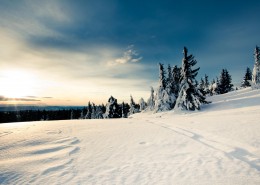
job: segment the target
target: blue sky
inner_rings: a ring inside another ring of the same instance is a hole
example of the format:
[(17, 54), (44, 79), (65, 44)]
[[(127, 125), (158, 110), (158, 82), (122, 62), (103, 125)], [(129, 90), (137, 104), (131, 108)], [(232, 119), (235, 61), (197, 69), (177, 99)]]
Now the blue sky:
[(68, 0), (44, 1), (30, 0), (0, 0), (0, 36), (2, 43), (0, 54), (0, 84), (2, 88), (0, 95), (9, 98), (28, 98), (27, 105), (32, 96), (39, 104), (84, 105), (89, 101), (93, 101), (97, 103), (106, 102), (109, 96), (113, 95), (121, 101), (128, 101), (130, 93), (137, 100), (141, 97), (148, 98), (150, 85), (156, 87), (158, 76), (158, 62), (181, 66), (182, 52), (183, 46), (188, 47), (190, 53), (194, 55), (198, 62), (197, 66), (201, 67), (198, 78), (206, 73), (211, 79), (219, 75), (221, 68), (227, 68), (232, 76), (234, 84), (241, 81), (247, 66), (253, 68), (253, 52), (255, 45), (260, 44), (260, 1), (255, 0), (241, 1), (207, 0), (179, 1), (150, 1), (88, 0)]

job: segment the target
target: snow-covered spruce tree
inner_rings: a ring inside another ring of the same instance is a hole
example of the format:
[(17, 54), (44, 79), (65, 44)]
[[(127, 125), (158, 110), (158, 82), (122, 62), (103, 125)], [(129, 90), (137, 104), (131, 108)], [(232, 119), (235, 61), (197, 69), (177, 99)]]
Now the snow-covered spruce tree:
[(103, 113), (103, 115), (106, 111), (106, 106), (102, 103), (100, 107)]
[(215, 82), (216, 84), (215, 80), (214, 78), (209, 86), (209, 94), (211, 97), (214, 93), (215, 95)]
[(222, 69), (221, 76), (220, 74), (220, 79), (218, 89), (219, 87), (219, 93), (222, 94), (229, 92), (233, 89), (232, 86), (233, 88), (232, 80), (231, 76), (227, 70), (228, 69)]
[(256, 88), (260, 88), (260, 48), (257, 46), (256, 46), (254, 54), (255, 60), (254, 67), (252, 73), (252, 82), (254, 86), (252, 87)]
[(146, 109), (147, 105), (143, 98), (140, 98), (139, 103), (140, 108), (139, 109), (140, 112), (144, 111)]
[(132, 95), (130, 95), (130, 107), (128, 115), (130, 116), (131, 115), (139, 112), (139, 105), (135, 103), (135, 101), (133, 99)]
[(122, 113), (121, 112), (122, 116), (120, 117), (124, 118), (127, 118), (128, 116), (129, 111), (130, 107), (128, 103), (124, 103), (124, 101), (121, 105), (121, 109)]
[(176, 98), (177, 99), (179, 91), (180, 82), (181, 72), (181, 68), (178, 68), (177, 65), (175, 65), (172, 70), (173, 80), (173, 92)]
[(205, 98), (194, 84), (194, 81), (200, 68), (199, 68), (192, 70), (192, 67), (198, 62), (195, 60), (193, 55), (188, 55), (188, 51), (186, 47), (184, 47), (183, 53), (184, 57), (182, 61), (181, 80), (179, 95), (176, 101), (175, 110), (192, 110), (192, 111), (196, 110), (200, 110), (201, 105), (204, 104), (208, 103), (205, 99)]
[(176, 99), (173, 93), (172, 92), (171, 85), (167, 85), (167, 82), (165, 78), (165, 73), (164, 69), (163, 64), (159, 63), (159, 85), (155, 98), (155, 107), (154, 111), (156, 112), (160, 112), (170, 110), (172, 109)]
[(125, 107), (125, 103), (123, 101), (121, 105), (121, 112), (122, 110), (121, 115), (122, 118), (126, 118), (127, 117), (127, 113), (126, 115), (124, 111)]
[(108, 102), (106, 106), (106, 111), (104, 115), (104, 118), (120, 118), (121, 116), (121, 112), (119, 108), (119, 106), (117, 102), (117, 98), (116, 100), (112, 95), (108, 100)]
[(96, 111), (95, 115), (95, 119), (103, 119), (103, 112), (101, 106), (96, 106), (96, 110), (95, 113)]
[(92, 110), (91, 115), (91, 119), (96, 119), (96, 106), (93, 102), (92, 105)]
[[(206, 95), (205, 88), (205, 82), (203, 78), (201, 78), (201, 80), (199, 84), (198, 90), (205, 96)], [(195, 79), (195, 84), (196, 84), (196, 80)], [(195, 86), (196, 86), (196, 85), (195, 85)]]
[(199, 84), (199, 89), (203, 95), (207, 95), (210, 94), (209, 85), (208, 76), (205, 74), (204, 78), (201, 78), (201, 80)]
[(146, 110), (149, 111), (153, 111), (155, 107), (155, 103), (154, 90), (152, 86), (151, 88), (151, 92), (150, 96), (147, 101), (147, 106)]
[(204, 90), (207, 96), (209, 93), (209, 82), (208, 77), (205, 73), (204, 79), (204, 83), (205, 81), (204, 86)]
[(168, 88), (171, 92), (172, 94), (173, 92), (173, 88), (174, 90), (173, 84), (174, 86), (173, 78), (172, 69), (170, 65), (168, 63), (167, 73), (166, 84), (166, 88)]
[(245, 75), (242, 82), (241, 83), (241, 87), (245, 87), (243, 88), (247, 87), (250, 87), (251, 85), (251, 83), (250, 83), (252, 79), (252, 73), (249, 67), (247, 67)]
[(218, 77), (216, 77), (215, 89), (214, 90), (215, 93), (213, 94), (221, 94), (220, 85), (220, 81)]
[(85, 119), (91, 119), (92, 111), (92, 106), (90, 102), (88, 102), (87, 113), (85, 117)]
[(175, 84), (173, 76), (172, 69), (170, 65), (169, 64), (167, 69), (168, 71), (166, 82), (166, 86), (165, 89), (166, 93), (164, 95), (164, 102), (165, 104), (169, 104), (170, 108), (170, 110), (174, 108), (175, 103), (176, 99), (176, 97), (174, 93), (175, 89)]

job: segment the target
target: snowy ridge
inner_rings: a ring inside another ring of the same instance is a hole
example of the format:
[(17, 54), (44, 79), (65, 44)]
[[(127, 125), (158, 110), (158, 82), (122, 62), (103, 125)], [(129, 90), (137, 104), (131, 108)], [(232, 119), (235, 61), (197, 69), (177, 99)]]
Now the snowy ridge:
[(88, 120), (78, 120), (0, 124), (0, 131), (0, 184), (178, 184), (199, 184), (203, 185), (210, 184), (234, 184), (239, 185), (250, 184), (260, 184), (260, 90), (252, 90), (249, 88), (207, 98), (213, 103), (204, 106), (201, 111), (177, 113), (173, 111), (154, 114), (150, 112), (135, 114), (128, 119)]

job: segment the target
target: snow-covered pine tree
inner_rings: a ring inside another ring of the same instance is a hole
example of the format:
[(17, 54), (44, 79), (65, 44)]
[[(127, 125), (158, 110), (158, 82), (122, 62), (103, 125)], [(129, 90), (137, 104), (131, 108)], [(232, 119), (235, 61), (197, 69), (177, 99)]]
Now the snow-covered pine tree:
[(126, 116), (124, 112), (125, 104), (126, 103), (122, 102), (121, 107), (121, 112), (122, 110), (121, 116), (122, 118), (126, 118), (127, 116), (127, 114)]
[(208, 93), (209, 95), (209, 82), (208, 77), (205, 73), (204, 79), (204, 83), (205, 81), (204, 86), (204, 90), (207, 96)]
[(242, 87), (246, 88), (244, 87), (250, 87), (251, 85), (251, 83), (250, 83), (252, 79), (252, 73), (249, 67), (247, 67), (245, 75), (241, 84), (241, 88)]
[(220, 85), (220, 81), (218, 77), (216, 77), (216, 81), (214, 91), (215, 93), (213, 94), (221, 94)]
[(165, 73), (164, 69), (163, 64), (159, 63), (159, 86), (156, 94), (155, 103), (155, 112), (160, 112), (170, 110), (172, 109), (175, 103), (176, 98), (172, 92), (171, 85), (167, 85), (167, 82), (165, 78)]
[(193, 71), (192, 67), (198, 62), (194, 59), (194, 55), (188, 55), (188, 50), (185, 46), (183, 52), (184, 57), (182, 61), (181, 80), (180, 89), (178, 97), (176, 101), (175, 109), (178, 110), (200, 110), (200, 106), (203, 104), (209, 103), (205, 100), (205, 97), (200, 92), (196, 86), (195, 88), (194, 81), (200, 68), (194, 69)]
[(102, 103), (100, 107), (103, 113), (103, 115), (106, 111), (106, 106)]
[(180, 82), (181, 72), (181, 68), (178, 68), (177, 65), (175, 65), (172, 70), (173, 80), (173, 92), (176, 98), (177, 99), (179, 91)]
[(209, 94), (211, 97), (214, 93), (215, 95), (215, 82), (216, 84), (215, 80), (214, 78), (209, 86)]
[(169, 88), (171, 92), (172, 94), (173, 92), (173, 90), (174, 86), (173, 88), (174, 83), (173, 82), (173, 78), (172, 69), (170, 65), (168, 64), (167, 72), (166, 87), (167, 88)]
[(151, 88), (151, 92), (150, 96), (147, 101), (147, 106), (146, 110), (149, 111), (153, 111), (155, 107), (155, 103), (154, 90), (152, 86)]
[[(201, 80), (199, 84), (198, 90), (205, 96), (206, 95), (205, 88), (205, 82), (203, 78), (201, 78)], [(195, 79), (195, 84), (196, 84), (196, 80)], [(196, 85), (195, 85), (195, 86), (196, 86)]]
[(103, 119), (103, 112), (101, 106), (96, 106), (96, 110), (95, 113), (96, 111), (95, 118), (96, 119)]
[(167, 81), (166, 82), (165, 72), (163, 64), (159, 63), (159, 86), (163, 89), (167, 88), (166, 87)]
[(260, 88), (260, 48), (257, 46), (256, 46), (254, 54), (255, 60), (254, 66), (252, 74), (252, 82), (254, 86), (254, 88)]
[[(165, 72), (163, 64), (159, 63), (159, 86), (156, 93), (155, 98), (155, 112), (163, 111), (164, 107), (163, 96), (163, 92), (165, 92), (166, 82), (165, 76)], [(168, 110), (170, 110), (170, 107), (168, 107)]]
[(86, 113), (85, 119), (91, 119), (92, 111), (92, 106), (90, 102), (89, 100), (87, 110), (87, 115)]
[(108, 100), (108, 102), (106, 106), (106, 111), (104, 115), (104, 118), (120, 118), (121, 116), (121, 114), (118, 103), (117, 104), (117, 99), (115, 99), (112, 95)]
[(92, 108), (91, 119), (96, 119), (96, 106), (93, 102), (92, 104)]
[(221, 76), (220, 74), (220, 79), (219, 86), (218, 86), (220, 94), (223, 94), (231, 91), (233, 86), (232, 81), (232, 80), (231, 76), (227, 70), (228, 69), (222, 69)]
[(132, 95), (130, 95), (130, 107), (128, 115), (131, 115), (139, 112), (139, 105), (135, 103), (135, 101), (133, 99)]
[(124, 101), (121, 106), (121, 108), (122, 114), (121, 112), (122, 116), (120, 117), (124, 118), (127, 118), (128, 116), (129, 111), (130, 107), (128, 103), (124, 103)]
[(146, 109), (147, 105), (143, 98), (140, 98), (139, 103), (140, 108), (139, 109), (140, 112), (144, 111)]
[(170, 110), (173, 109), (176, 101), (176, 97), (174, 92), (175, 90), (175, 84), (174, 80), (173, 76), (174, 78), (172, 71), (173, 73), (173, 70), (169, 64), (168, 67), (168, 75), (167, 77), (165, 91), (167, 92), (164, 95), (164, 103), (169, 105), (170, 106)]

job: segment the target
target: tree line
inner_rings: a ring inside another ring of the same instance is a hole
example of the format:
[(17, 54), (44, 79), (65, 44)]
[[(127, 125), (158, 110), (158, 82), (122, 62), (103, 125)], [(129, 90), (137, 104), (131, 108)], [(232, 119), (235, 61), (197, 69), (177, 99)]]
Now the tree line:
[[(210, 82), (206, 74), (198, 81), (196, 77), (200, 68), (193, 68), (197, 63), (193, 55), (188, 54), (188, 49), (184, 46), (183, 53), (183, 57), (181, 66), (174, 66), (168, 65), (166, 71), (163, 64), (159, 63), (159, 78), (158, 87), (155, 91), (151, 86), (150, 96), (146, 102), (142, 97), (136, 104), (131, 94), (129, 104), (124, 102), (118, 103), (116, 98), (112, 96), (108, 99), (106, 106), (104, 104), (100, 105), (96, 105), (93, 103), (89, 102), (87, 106), (82, 109), (52, 110), (48, 111), (44, 110), (10, 111), (0, 112), (0, 122), (16, 122), (31, 121), (54, 120), (83, 119), (99, 119), (122, 118), (126, 118), (131, 115), (136, 113), (149, 111), (158, 112), (173, 110), (183, 110), (192, 111), (201, 109), (201, 105), (211, 103), (206, 101), (206, 97), (226, 93), (234, 90), (234, 86), (232, 83), (232, 78), (227, 69), (222, 69), (219, 76), (214, 79)], [(241, 88), (249, 87), (256, 88), (260, 88), (260, 50), (257, 45), (254, 52), (255, 61), (253, 71), (252, 73), (249, 67), (247, 67), (245, 74), (241, 83)]]

